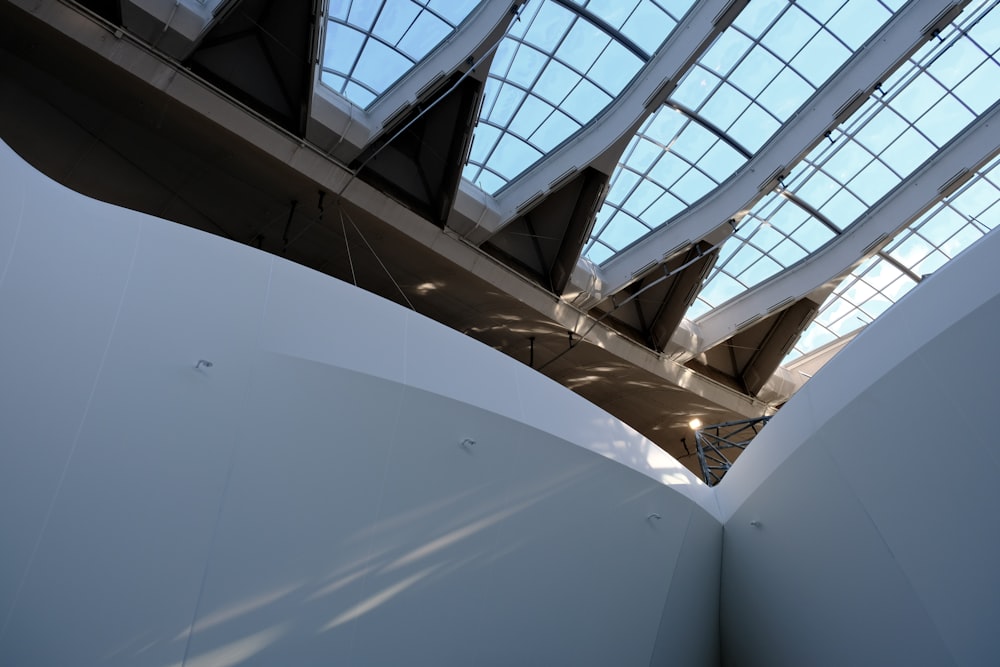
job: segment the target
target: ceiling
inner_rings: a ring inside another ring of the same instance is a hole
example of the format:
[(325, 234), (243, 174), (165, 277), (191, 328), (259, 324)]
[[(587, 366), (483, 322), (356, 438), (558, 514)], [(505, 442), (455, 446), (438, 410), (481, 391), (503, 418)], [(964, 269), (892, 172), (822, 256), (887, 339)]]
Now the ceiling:
[[(315, 109), (322, 21), (311, 3), (247, 2), (223, 3), (201, 37), (185, 42), (170, 28), (128, 18), (137, 10), (130, 3), (0, 2), (0, 91), (0, 137), (48, 176), (87, 195), (200, 229), (289, 259), (381, 295), (469, 335), (531, 366), (611, 412), (695, 470), (692, 417), (708, 425), (771, 413), (861, 326), (830, 323), (832, 343), (803, 355), (791, 371), (779, 366), (792, 346), (835, 302), (863, 309), (857, 285), (877, 282), (870, 264), (901, 265), (894, 248), (918, 233), (905, 226), (942, 210), (971, 216), (949, 199), (990, 178), (998, 141), (970, 153), (976, 137), (904, 178), (904, 183), (955, 175), (955, 160), (970, 167), (952, 190), (937, 188), (934, 197), (896, 202), (891, 191), (877, 205), (893, 209), (893, 229), (904, 227), (903, 240), (870, 227), (865, 233), (885, 235), (873, 246), (862, 233), (842, 234), (865, 247), (847, 252), (851, 259), (812, 270), (823, 279), (801, 276), (785, 301), (763, 290), (739, 297), (764, 306), (726, 305), (693, 322), (686, 313), (736, 253), (725, 243), (749, 244), (747, 226), (706, 224), (701, 237), (670, 245), (612, 289), (584, 285), (588, 276), (609, 286), (616, 273), (614, 261), (599, 268), (578, 257), (596, 242), (601, 211), (641, 137), (650, 136), (648, 112), (601, 145), (589, 164), (549, 183), (539, 197), (523, 184), (575, 146), (569, 141), (494, 198), (461, 179), (463, 161), (473, 143), (490, 77), (463, 60), (430, 87), (404, 80), (424, 93), (388, 117), (360, 148), (321, 149)], [(757, 201), (790, 187), (796, 177), (776, 172), (771, 190), (760, 190), (762, 166), (752, 161), (727, 183), (753, 178)], [(482, 199), (485, 211), (502, 219), (491, 232), (462, 233), (469, 197)], [(824, 137), (820, 133), (797, 150), (819, 166)], [(738, 209), (756, 225), (769, 218), (743, 199)], [(708, 219), (709, 197), (681, 213)], [(985, 132), (995, 103), (969, 126)], [(986, 208), (979, 218), (990, 229), (999, 208)], [(626, 249), (640, 256), (656, 232)], [(781, 132), (757, 154), (765, 157), (772, 143), (792, 140)], [(505, 27), (490, 27), (482, 34), (503, 36)], [(700, 50), (704, 52), (722, 32), (717, 28)], [(709, 4), (697, 2), (688, 20)], [(504, 203), (527, 192), (519, 206)], [(378, 102), (365, 113), (378, 117)]]

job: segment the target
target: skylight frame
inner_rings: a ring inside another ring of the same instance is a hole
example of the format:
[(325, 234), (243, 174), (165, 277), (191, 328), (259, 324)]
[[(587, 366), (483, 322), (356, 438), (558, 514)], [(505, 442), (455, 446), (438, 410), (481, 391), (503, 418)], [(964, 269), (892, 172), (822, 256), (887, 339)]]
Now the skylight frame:
[[(451, 38), (455, 32), (479, 7), (483, 0), (375, 0), (365, 3), (348, 0), (331, 0), (327, 7), (321, 48), (320, 83), (363, 109), (368, 109), (401, 80), (418, 64)], [(363, 58), (375, 58), (380, 68), (390, 67), (390, 61), (397, 65), (394, 70), (377, 81), (356, 76)], [(416, 43), (416, 48), (409, 51), (400, 46), (409, 34), (425, 33), (432, 28), (438, 29), (439, 39)], [(407, 27), (399, 31), (397, 39), (390, 39), (385, 31), (394, 29), (389, 24), (404, 11), (412, 11)], [(339, 53), (333, 42), (338, 35), (353, 42)], [(349, 63), (347, 67), (340, 67), (341, 62)], [(383, 33), (377, 32), (381, 24)], [(390, 17), (382, 24), (383, 17)]]
[[(666, 104), (653, 117), (669, 112), (668, 107), (682, 110), (698, 124), (683, 126), (672, 139), (659, 139), (663, 146), (685, 142), (685, 134), (703, 128), (712, 129), (719, 141), (742, 152), (742, 159), (730, 153), (728, 168), (721, 172), (689, 161), (689, 169), (669, 184), (653, 181), (671, 198), (688, 206), (708, 195), (739, 170), (816, 91), (848, 60), (854, 49), (882, 26), (868, 17), (866, 32), (851, 34), (850, 43), (831, 30), (830, 25), (843, 20), (849, 6), (846, 0), (826, 15), (807, 10), (796, 4), (751, 3), (717, 39), (685, 76)], [(602, 207), (583, 255), (599, 263), (609, 261), (619, 252), (655, 230), (668, 224), (684, 210), (676, 207), (670, 216), (633, 215), (617, 204), (627, 201), (632, 192), (625, 192), (618, 201), (610, 198)], [(732, 79), (735, 73), (754, 69), (761, 57), (777, 66), (766, 80), (758, 81), (752, 89), (744, 82)], [(814, 69), (806, 55), (820, 39), (839, 45), (841, 57), (838, 61), (826, 52), (822, 71)], [(809, 22), (813, 30), (796, 46), (782, 45), (776, 35), (785, 32), (789, 21)], [(786, 88), (782, 98), (787, 100), (787, 86), (780, 86), (781, 78), (797, 80), (798, 94), (781, 107), (761, 102), (775, 86)], [(627, 171), (642, 172), (631, 163), (633, 140), (612, 177), (612, 191), (620, 185), (620, 180)], [(880, 2), (886, 21), (899, 2)], [(742, 107), (732, 112), (732, 99), (743, 99)], [(759, 132), (761, 122), (770, 122), (770, 132)], [(647, 139), (647, 122), (636, 136)], [(743, 128), (752, 128), (757, 135), (748, 135)], [(631, 188), (643, 187), (642, 182), (633, 182)], [(722, 115), (724, 108), (731, 117)]]
[[(945, 100), (951, 98), (964, 105), (954, 91), (965, 85), (976, 72), (992, 61), (1000, 77), (1000, 65), (997, 61), (999, 46), (990, 52), (975, 41), (975, 30), (986, 15), (995, 20), (997, 2), (982, 2), (944, 32), (913, 54), (845, 124), (838, 127), (800, 163), (804, 168), (793, 170), (793, 176), (780, 186), (783, 195), (795, 202), (809, 215), (839, 235), (863, 218), (864, 212), (896, 188), (925, 161), (972, 122), (985, 107), (974, 109), (966, 105), (967, 116), (964, 124), (951, 125), (945, 133), (937, 132), (932, 140), (917, 124)], [(755, 231), (734, 234), (722, 247), (719, 260), (687, 314), (688, 319), (697, 319), (789, 267), (780, 262), (773, 262), (769, 271), (758, 271), (748, 280), (740, 278), (744, 273), (727, 270), (729, 258), (752, 252), (748, 239)], [(983, 56), (947, 87), (930, 70), (955, 47), (965, 49), (978, 47)], [(914, 95), (911, 85), (929, 82), (943, 91), (925, 111), (916, 111), (914, 118), (906, 118), (893, 104)], [(862, 140), (873, 126), (888, 119), (904, 128), (881, 146)], [(911, 142), (910, 161), (890, 160), (891, 152), (903, 140)], [(760, 216), (762, 201), (754, 207), (748, 218), (766, 222), (768, 218)], [(923, 153), (913, 150), (913, 140), (924, 142)], [(744, 220), (740, 229), (745, 231), (753, 222)], [(990, 104), (1000, 98), (999, 90)], [(839, 165), (851, 165), (849, 171)]]
[[(490, 194), (497, 194), (520, 177), (548, 153), (556, 149), (601, 115), (634, 80), (652, 55), (619, 32), (612, 24), (587, 10), (593, 0), (583, 3), (574, 0), (542, 0), (527, 4), (498, 49), (487, 81), (482, 108), (469, 157), (463, 176)], [(658, 0), (633, 0), (628, 11), (633, 12), (644, 6), (654, 6), (672, 21), (671, 30), (663, 32), (657, 48), (662, 45), (682, 18), (669, 13)], [(552, 80), (564, 89), (555, 97), (542, 89)], [(540, 40), (538, 33), (554, 26), (559, 31), (554, 39)], [(695, 4), (690, 0), (685, 11)]]
[[(786, 365), (845, 336), (852, 335), (872, 321), (924, 279), (956, 257), (968, 247), (1000, 225), (1000, 156), (996, 156), (955, 193), (940, 202), (908, 225), (889, 242), (883, 250), (867, 260), (842, 281), (822, 305), (817, 316), (782, 362)], [(882, 271), (897, 272), (892, 282), (882, 281), (883, 287), (861, 299), (857, 295), (872, 281), (869, 276)]]

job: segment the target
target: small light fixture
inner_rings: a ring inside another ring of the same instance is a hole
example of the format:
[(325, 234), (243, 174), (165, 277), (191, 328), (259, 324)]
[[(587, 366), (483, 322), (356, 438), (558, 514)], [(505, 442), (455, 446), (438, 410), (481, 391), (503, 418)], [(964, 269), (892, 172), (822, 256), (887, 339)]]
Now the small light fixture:
[(689, 427), (693, 430), (698, 430), (702, 426), (702, 422), (700, 418), (694, 417), (689, 422)]

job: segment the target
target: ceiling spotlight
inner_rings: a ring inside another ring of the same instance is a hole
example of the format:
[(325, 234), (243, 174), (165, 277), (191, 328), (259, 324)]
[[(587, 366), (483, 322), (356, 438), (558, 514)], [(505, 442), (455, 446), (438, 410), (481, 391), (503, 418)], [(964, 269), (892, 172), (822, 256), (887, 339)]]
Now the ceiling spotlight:
[(699, 418), (695, 417), (689, 421), (689, 427), (693, 430), (697, 430), (702, 426), (702, 422)]

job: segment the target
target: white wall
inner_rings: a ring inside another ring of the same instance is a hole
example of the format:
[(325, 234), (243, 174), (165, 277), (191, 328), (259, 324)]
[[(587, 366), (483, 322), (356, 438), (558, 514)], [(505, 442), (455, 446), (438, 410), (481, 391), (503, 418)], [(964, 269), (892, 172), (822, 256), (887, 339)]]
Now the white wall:
[(343, 283), (237, 244), (84, 198), (48, 181), (0, 144), (0, 510), (0, 665), (479, 664), (712, 665), (723, 659), (733, 665), (992, 664), (1000, 598), (996, 426), (1000, 297), (995, 268), (1000, 236), (990, 235), (904, 298), (828, 365), (774, 418), (717, 488), (708, 489), (671, 458), (613, 418), (522, 365), (443, 327)]
[(603, 412), (531, 370), (446, 328), (337, 281), (237, 244), (84, 198), (43, 178), (0, 144), (0, 482), (0, 664), (6, 665), (515, 664), (627, 665), (716, 663), (721, 527), (713, 494), (675, 461)]
[(874, 323), (810, 381), (765, 428), (716, 489), (725, 522), (722, 591), (723, 662), (735, 665), (997, 665), (996, 631), (1000, 612), (1000, 529), (1000, 453), (997, 435), (1000, 303), (996, 259), (1000, 254), (1000, 236), (992, 233), (918, 287)]

